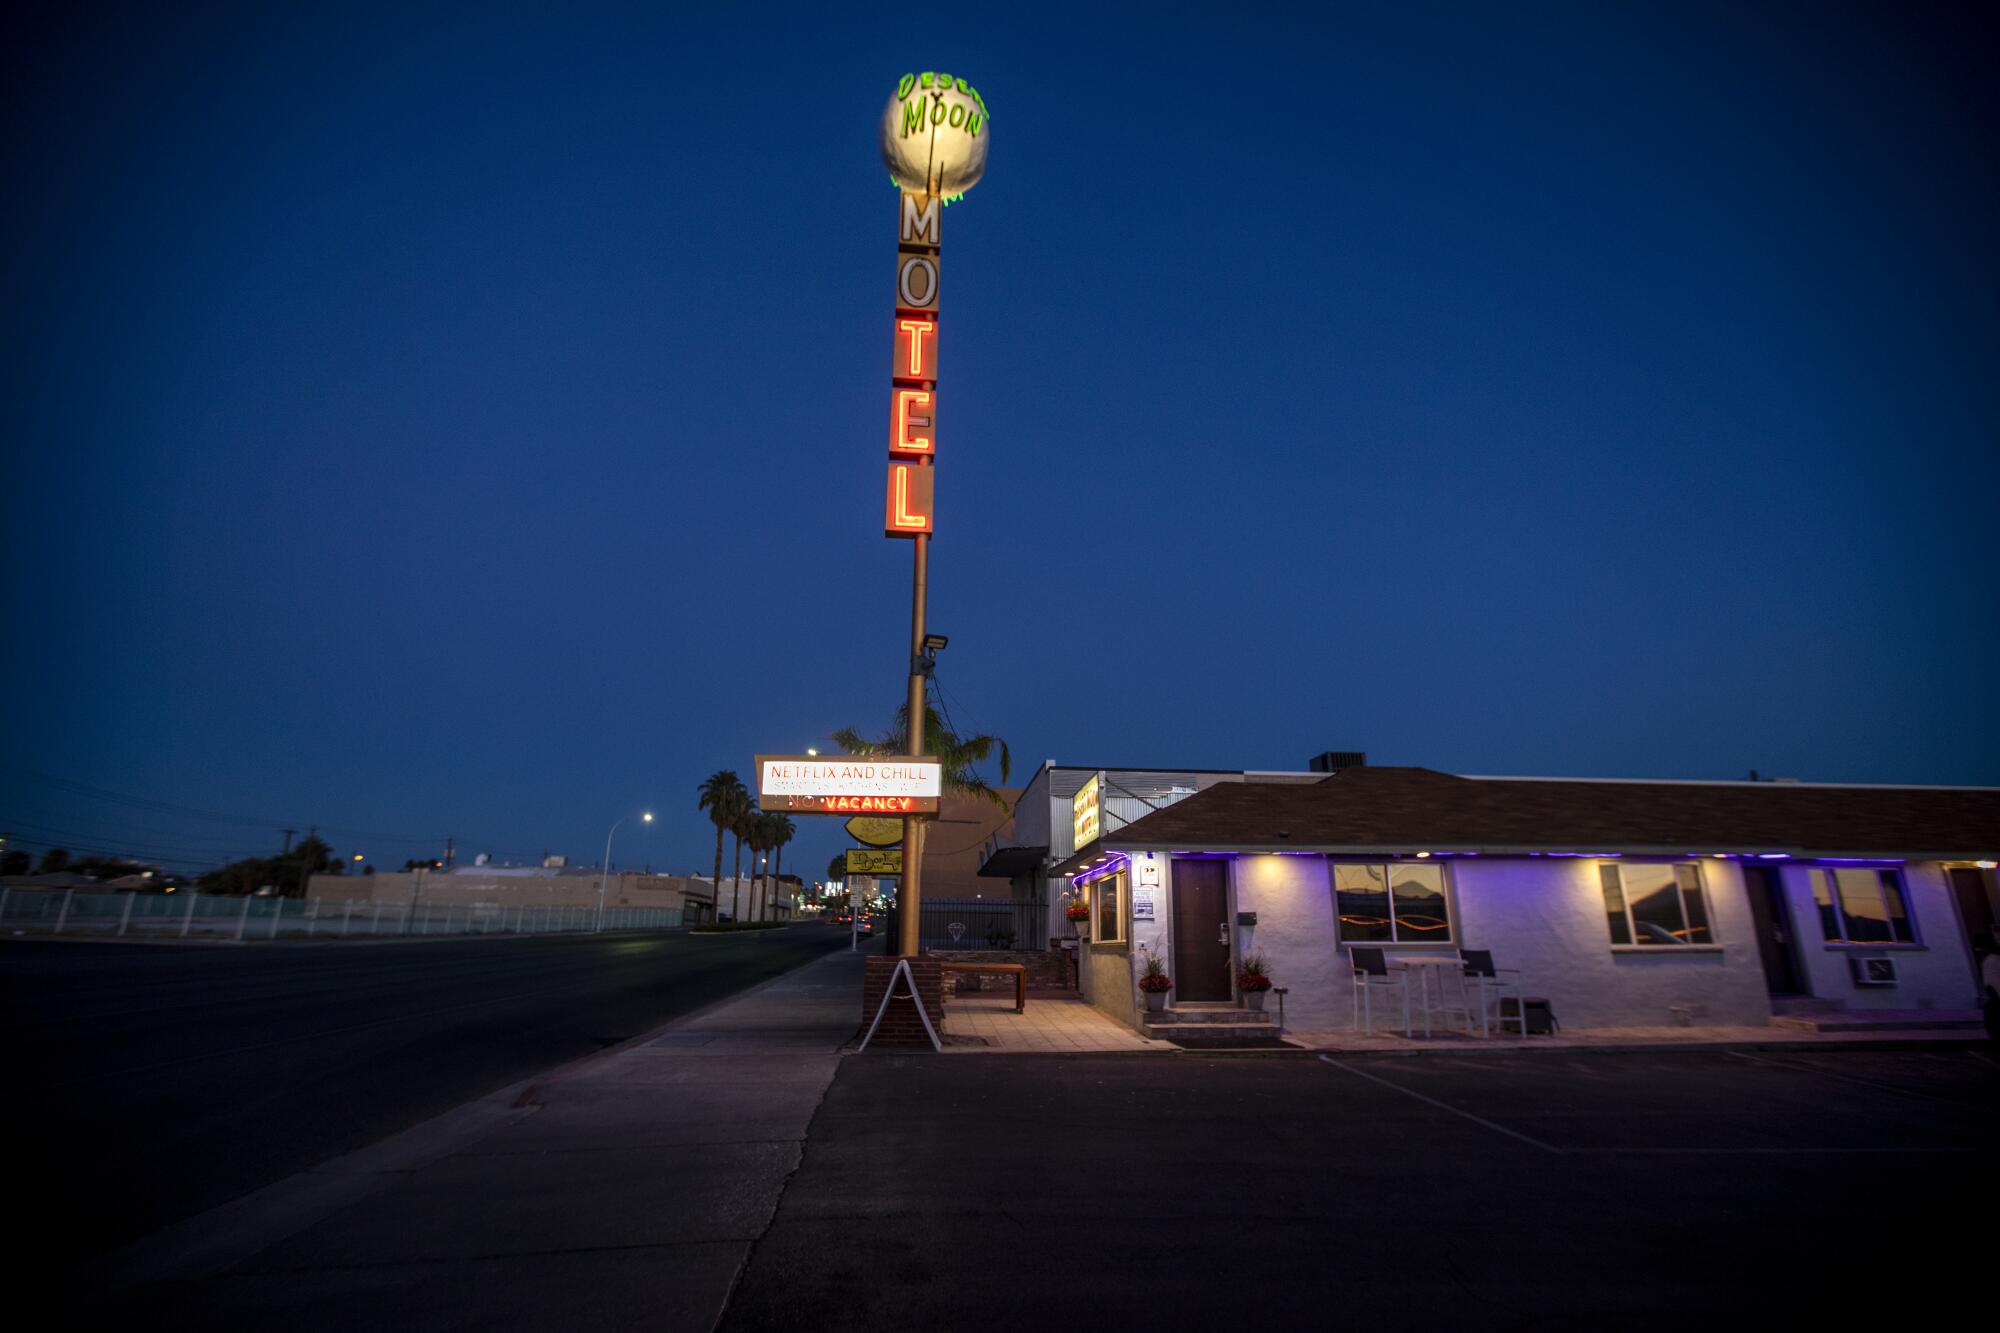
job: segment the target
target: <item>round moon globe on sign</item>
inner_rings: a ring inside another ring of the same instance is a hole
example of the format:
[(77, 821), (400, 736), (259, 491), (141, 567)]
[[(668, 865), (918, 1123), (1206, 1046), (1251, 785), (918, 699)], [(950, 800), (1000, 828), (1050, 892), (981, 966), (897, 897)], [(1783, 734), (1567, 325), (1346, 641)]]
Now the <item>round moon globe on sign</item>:
[(991, 127), (982, 98), (963, 79), (944, 74), (905, 75), (886, 106), (880, 128), (880, 147), (883, 160), (900, 188), (949, 197), (964, 193), (982, 178), (987, 158)]

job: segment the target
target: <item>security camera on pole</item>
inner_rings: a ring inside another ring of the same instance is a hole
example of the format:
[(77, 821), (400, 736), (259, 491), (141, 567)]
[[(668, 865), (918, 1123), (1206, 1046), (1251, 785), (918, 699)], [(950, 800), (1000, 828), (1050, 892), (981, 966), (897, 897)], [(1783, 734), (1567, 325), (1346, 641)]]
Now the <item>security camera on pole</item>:
[[(892, 402), (885, 526), (887, 536), (914, 541), (913, 601), (908, 676), (908, 754), (923, 756), (926, 683), (944, 639), (926, 634), (928, 544), (934, 529), (934, 466), (938, 445), (938, 383), (941, 220), (945, 205), (960, 197), (983, 177), (990, 141), (989, 117), (982, 96), (963, 79), (937, 72), (904, 75), (885, 109), (878, 134), (882, 158), (899, 190), (898, 243), (893, 341)], [(898, 953), (906, 958), (918, 955), (923, 825), (920, 818), (904, 816), (904, 868), (898, 895)]]

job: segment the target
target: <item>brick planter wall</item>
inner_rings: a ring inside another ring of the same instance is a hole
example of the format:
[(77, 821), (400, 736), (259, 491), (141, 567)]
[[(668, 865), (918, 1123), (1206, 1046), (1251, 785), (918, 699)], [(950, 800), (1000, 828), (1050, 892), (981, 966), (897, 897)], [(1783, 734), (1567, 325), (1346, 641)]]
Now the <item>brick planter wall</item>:
[[(906, 995), (907, 988), (900, 981), (896, 989), (900, 998), (891, 1001), (870, 1045), (916, 1045), (929, 1050), (929, 1040), (916, 1009)], [(899, 960), (890, 956), (868, 955), (865, 960), (864, 994), (859, 1034), (864, 1034), (882, 1002), (883, 994)], [(936, 958), (918, 957), (909, 960), (910, 968), (933, 1024), (941, 1038), (944, 1031), (942, 975)]]

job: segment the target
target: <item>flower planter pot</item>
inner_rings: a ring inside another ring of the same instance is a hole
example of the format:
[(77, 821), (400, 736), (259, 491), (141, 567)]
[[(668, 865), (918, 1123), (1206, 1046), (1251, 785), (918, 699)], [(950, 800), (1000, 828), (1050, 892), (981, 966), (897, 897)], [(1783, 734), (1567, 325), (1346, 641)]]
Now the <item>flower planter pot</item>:
[(1144, 998), (1147, 1011), (1156, 1013), (1163, 1012), (1166, 1006), (1167, 992), (1142, 992)]
[(1264, 1007), (1266, 992), (1260, 990), (1244, 992), (1244, 997), (1247, 1009), (1253, 1012), (1261, 1012)]

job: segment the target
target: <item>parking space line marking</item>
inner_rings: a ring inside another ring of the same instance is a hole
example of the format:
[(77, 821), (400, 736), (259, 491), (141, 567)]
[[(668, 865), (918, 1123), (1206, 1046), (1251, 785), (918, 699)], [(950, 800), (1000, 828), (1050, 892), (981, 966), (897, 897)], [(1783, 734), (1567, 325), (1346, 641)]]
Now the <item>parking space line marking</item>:
[(1797, 1073), (1816, 1074), (1840, 1081), (1917, 1099), (1964, 1107), (1965, 1103), (1916, 1089), (1902, 1087), (1837, 1071), (1789, 1061), (1773, 1059), (1732, 1050), (1725, 1053), (1748, 1062)]
[(1348, 1065), (1323, 1054), (1317, 1058), (1326, 1064), (1434, 1106), (1501, 1134), (1518, 1140), (1554, 1155), (1565, 1155), (1565, 1150), (1483, 1118), (1439, 1100)]

